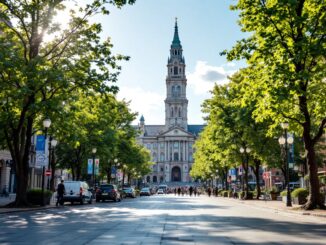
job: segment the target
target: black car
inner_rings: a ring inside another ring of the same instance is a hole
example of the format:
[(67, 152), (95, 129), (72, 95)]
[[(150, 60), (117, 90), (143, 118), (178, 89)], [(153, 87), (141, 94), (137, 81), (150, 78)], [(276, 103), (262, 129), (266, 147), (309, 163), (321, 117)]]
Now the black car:
[(121, 201), (121, 195), (116, 185), (110, 184), (102, 184), (104, 185), (100, 185), (98, 189), (96, 191), (96, 202), (108, 200), (112, 200), (116, 202), (117, 201)]

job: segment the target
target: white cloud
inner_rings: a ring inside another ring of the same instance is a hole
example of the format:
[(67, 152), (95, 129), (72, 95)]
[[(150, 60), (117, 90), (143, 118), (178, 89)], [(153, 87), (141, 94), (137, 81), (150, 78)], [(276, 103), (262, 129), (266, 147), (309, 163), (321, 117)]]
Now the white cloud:
[[(207, 94), (209, 91), (213, 89), (215, 83), (220, 85), (228, 83), (228, 81), (227, 77), (235, 72), (234, 70), (226, 70), (225, 65), (219, 66), (211, 66), (206, 63), (208, 62), (202, 61), (197, 61), (196, 67), (194, 72), (187, 74), (187, 77), (188, 83), (190, 87), (194, 92), (194, 94), (201, 95)], [(233, 67), (233, 63), (228, 63), (226, 66), (231, 67)]]
[[(138, 112), (139, 114), (138, 118), (136, 119), (134, 123), (138, 123), (140, 116), (144, 115), (145, 119), (145, 123), (156, 124), (164, 124), (165, 120), (164, 97), (165, 94), (158, 93), (151, 91), (147, 91), (140, 87), (128, 87), (122, 86), (117, 96), (119, 100), (125, 99), (126, 101), (130, 101), (130, 109), (134, 112)], [(146, 120), (146, 118), (149, 119), (150, 120)]]

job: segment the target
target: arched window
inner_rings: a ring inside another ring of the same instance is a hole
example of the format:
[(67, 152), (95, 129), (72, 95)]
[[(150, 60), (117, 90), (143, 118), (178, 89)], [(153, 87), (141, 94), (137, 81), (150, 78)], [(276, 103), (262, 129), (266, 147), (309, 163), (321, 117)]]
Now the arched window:
[(146, 180), (148, 184), (150, 181), (150, 176), (147, 176)]
[(173, 111), (173, 107), (171, 107), (170, 110), (171, 117), (175, 116), (174, 115)]
[(176, 90), (176, 93), (179, 98), (181, 95), (181, 89), (180, 85), (178, 85), (175, 90)]
[(153, 182), (156, 183), (157, 181), (157, 176), (153, 176)]
[(177, 93), (177, 87), (173, 86), (172, 87), (172, 97), (176, 97)]
[(176, 65), (174, 68), (174, 75), (177, 75), (178, 73), (178, 67)]
[(179, 117), (181, 117), (181, 107), (179, 107), (178, 114)]
[(160, 177), (160, 182), (163, 182), (163, 176)]

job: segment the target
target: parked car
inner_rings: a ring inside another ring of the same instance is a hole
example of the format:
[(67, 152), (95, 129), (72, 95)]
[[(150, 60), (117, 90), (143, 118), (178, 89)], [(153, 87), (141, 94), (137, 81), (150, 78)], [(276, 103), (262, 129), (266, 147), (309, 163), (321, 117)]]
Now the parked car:
[(125, 197), (129, 197), (134, 198), (136, 197), (136, 193), (134, 188), (130, 187), (126, 188), (123, 188), (123, 191), (125, 195)]
[(158, 189), (157, 194), (164, 194), (165, 193), (163, 189)]
[(163, 184), (159, 185), (158, 189), (162, 189), (164, 193), (167, 193), (168, 186), (166, 185)]
[(122, 198), (120, 193), (118, 190), (117, 186), (112, 184), (104, 184), (100, 185), (96, 192), (96, 202), (108, 200), (118, 201), (120, 202)]
[(141, 189), (140, 192), (140, 196), (150, 196), (151, 195), (150, 188), (146, 187), (145, 187)]
[(71, 202), (72, 205), (75, 202), (80, 202), (78, 203), (83, 204), (87, 202), (90, 204), (92, 203), (92, 193), (87, 183), (83, 181), (65, 181), (64, 184), (65, 188), (65, 192), (63, 198), (63, 202)]

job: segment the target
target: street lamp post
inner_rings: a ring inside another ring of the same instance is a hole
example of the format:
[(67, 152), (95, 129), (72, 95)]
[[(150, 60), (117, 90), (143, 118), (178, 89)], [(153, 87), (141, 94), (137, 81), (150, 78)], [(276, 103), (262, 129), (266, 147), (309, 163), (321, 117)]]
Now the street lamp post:
[[(51, 161), (53, 160), (52, 157), (54, 149), (57, 144), (57, 140), (56, 140), (50, 136), (49, 143), (48, 151), (49, 151), (48, 168), (47, 170), (50, 171), (51, 165)], [(48, 175), (47, 188), (49, 191), (50, 189), (50, 178)], [(53, 178), (53, 176), (50, 177)]]
[(92, 169), (92, 173), (93, 187), (95, 188), (96, 183), (95, 176), (95, 155), (97, 151), (97, 149), (95, 148), (92, 149), (93, 157)]
[[(44, 190), (45, 174), (45, 167), (43, 164), (42, 171), (42, 206), (44, 206), (45, 205), (44, 200)], [(47, 131), (51, 124), (51, 120), (49, 119), (45, 119), (43, 122), (43, 126), (45, 129), (45, 142), (47, 138)]]
[(287, 135), (287, 130), (289, 126), (289, 125), (286, 121), (285, 123), (281, 123), (281, 126), (284, 131), (284, 136), (281, 136), (278, 141), (280, 145), (285, 147), (285, 156), (286, 172), (287, 190), (287, 199), (286, 206), (291, 207), (292, 205), (291, 197), (290, 193), (289, 176), (289, 170), (288, 151), (288, 144), (292, 144), (293, 142), (293, 137), (290, 136), (289, 138)]
[(115, 178), (114, 183), (117, 184), (117, 173), (118, 159), (116, 158), (114, 159), (115, 167)]
[[(245, 160), (244, 164), (243, 169), (245, 173), (244, 174), (244, 181), (246, 185), (245, 188), (245, 194), (244, 198), (245, 200), (248, 196), (249, 191), (248, 180), (248, 173), (249, 155), (248, 155), (251, 151), (251, 149), (247, 147), (243, 148), (242, 146), (240, 149), (240, 153), (243, 154), (245, 154)], [(244, 182), (242, 188), (244, 192)]]

